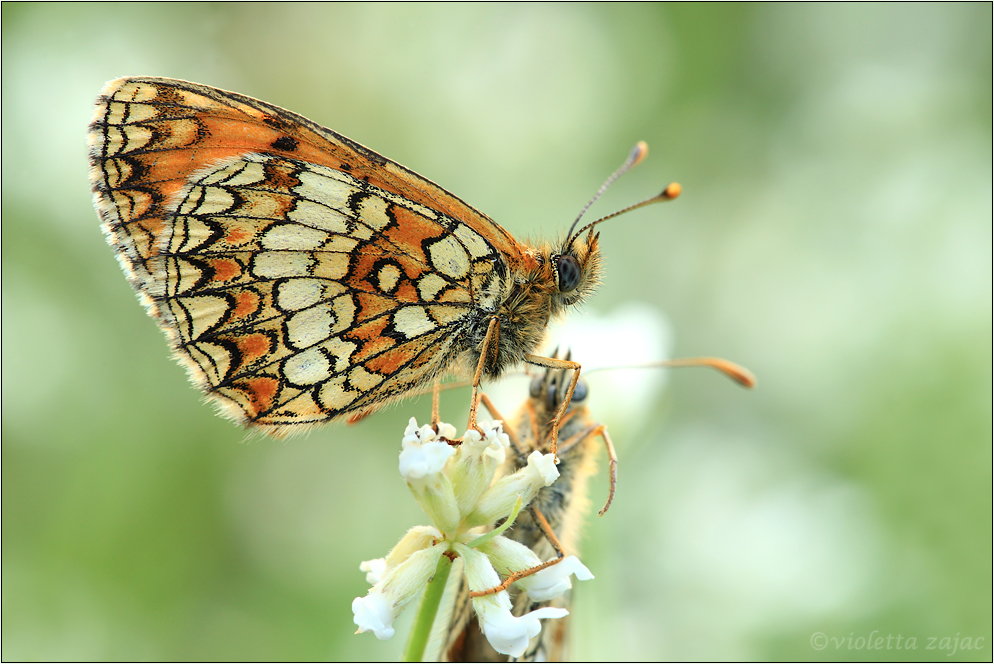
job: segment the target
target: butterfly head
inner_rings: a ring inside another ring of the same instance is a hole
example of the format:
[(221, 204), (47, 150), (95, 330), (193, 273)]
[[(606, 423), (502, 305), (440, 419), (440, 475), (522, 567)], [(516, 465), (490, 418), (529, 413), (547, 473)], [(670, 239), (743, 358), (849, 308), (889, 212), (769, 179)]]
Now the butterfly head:
[(644, 142), (639, 142), (619, 169), (612, 174), (599, 190), (583, 208), (569, 230), (564, 241), (560, 243), (558, 251), (552, 251), (549, 257), (554, 279), (555, 289), (552, 300), (554, 312), (578, 303), (587, 297), (599, 283), (601, 264), (599, 244), (599, 234), (593, 231), (596, 225), (625, 213), (653, 203), (675, 199), (681, 192), (680, 184), (672, 183), (657, 195), (594, 221), (574, 232), (584, 214), (615, 179), (643, 160), (649, 149)]
[[(571, 377), (568, 370), (554, 369), (548, 369), (543, 373), (534, 377), (530, 383), (529, 394), (536, 409), (542, 415), (542, 419), (555, 413), (566, 396)], [(585, 406), (589, 390), (587, 381), (581, 378), (576, 385), (568, 406), (568, 410), (578, 407)], [(572, 354), (568, 351), (563, 359), (570, 359)], [(551, 355), (556, 358), (558, 350)]]
[(599, 245), (599, 235), (589, 231), (584, 237), (576, 236), (560, 244), (560, 248), (550, 254), (550, 263), (552, 268), (555, 290), (552, 297), (554, 310), (559, 310), (579, 303), (589, 296), (600, 282), (601, 260)]

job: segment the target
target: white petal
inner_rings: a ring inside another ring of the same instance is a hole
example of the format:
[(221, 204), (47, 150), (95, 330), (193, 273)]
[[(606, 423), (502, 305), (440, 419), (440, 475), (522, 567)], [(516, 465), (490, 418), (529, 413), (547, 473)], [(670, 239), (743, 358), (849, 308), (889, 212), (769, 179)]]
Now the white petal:
[(544, 482), (544, 486), (550, 486), (559, 476), (559, 472), (556, 467), (554, 455), (550, 454), (544, 455), (537, 451), (533, 451), (527, 460), (528, 464), (528, 470), (538, 476)]
[(362, 562), (359, 567), (360, 571), (366, 572), (366, 582), (374, 585), (382, 579), (387, 569), (387, 563), (385, 558), (379, 558)]
[(392, 637), (394, 633), (392, 623), (396, 616), (391, 609), (389, 601), (380, 593), (374, 592), (366, 596), (355, 598), (352, 604), (352, 608), (354, 615), (354, 622), (358, 627), (357, 633), (372, 631), (379, 640), (386, 640)]
[(540, 618), (560, 618), (568, 615), (568, 611), (560, 608), (543, 607), (518, 618), (513, 616), (508, 609), (499, 610), (491, 604), (481, 608), (474, 600), (478, 613), (482, 630), (490, 643), (497, 652), (514, 657), (521, 656), (528, 645), (529, 641), (541, 631)]
[(411, 417), (405, 430), (404, 437), (401, 444), (405, 444), (409, 442), (415, 442), (420, 440), (418, 435), (419, 429), (415, 418)]
[(438, 426), (438, 436), (443, 437), (449, 439), (456, 439), (456, 429), (453, 425), (439, 421)]
[(442, 422), (438, 422), (438, 433), (428, 424), (418, 427), (416, 419), (412, 417), (410, 419), (402, 440), (402, 445), (405, 447), (412, 444), (421, 444), (430, 442), (442, 437), (454, 440), (456, 432), (455, 428), (450, 424)]
[(372, 587), (366, 597), (356, 598), (352, 604), (355, 624), (359, 627), (357, 633), (372, 631), (381, 640), (389, 639), (394, 633), (392, 622), (408, 603), (420, 593), (437, 568), (439, 558), (446, 549), (445, 545), (436, 545), (429, 548), (414, 552), (398, 565), (388, 570), (384, 577)]
[(508, 435), (502, 431), (502, 422), (498, 420), (484, 423), (484, 433), (487, 446), (483, 453), (487, 456), (493, 457), (498, 465), (502, 465), (506, 457), (506, 451), (510, 446), (510, 441)]
[(574, 556), (569, 556), (560, 562), (516, 582), (519, 587), (528, 592), (530, 598), (535, 601), (545, 601), (558, 597), (572, 587), (569, 577), (572, 573), (579, 580), (589, 580), (594, 578), (591, 572)]
[(442, 471), (448, 458), (455, 454), (455, 448), (443, 442), (429, 442), (422, 444), (412, 444), (405, 447), (400, 454), (399, 471), (406, 482), (415, 482), (423, 479), (428, 476)]

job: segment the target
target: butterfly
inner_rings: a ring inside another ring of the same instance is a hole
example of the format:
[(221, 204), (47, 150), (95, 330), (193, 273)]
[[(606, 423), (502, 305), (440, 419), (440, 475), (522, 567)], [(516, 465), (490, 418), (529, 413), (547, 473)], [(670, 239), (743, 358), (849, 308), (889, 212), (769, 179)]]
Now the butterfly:
[[(111, 81), (100, 94), (89, 130), (90, 178), (103, 230), (139, 300), (165, 333), (176, 358), (224, 416), (278, 437), (319, 423), (363, 415), (404, 396), (426, 389), (450, 372), (473, 372), (474, 398), (481, 378), (493, 379), (521, 361), (549, 365), (550, 360), (534, 354), (549, 322), (591, 295), (602, 273), (598, 235), (590, 224), (556, 242), (532, 245), (519, 242), (491, 219), (423, 177), (353, 141), (292, 112), (246, 96), (180, 80), (136, 77)], [(674, 182), (660, 194), (628, 209), (676, 197), (681, 189)], [(645, 155), (643, 142), (605, 185)]]

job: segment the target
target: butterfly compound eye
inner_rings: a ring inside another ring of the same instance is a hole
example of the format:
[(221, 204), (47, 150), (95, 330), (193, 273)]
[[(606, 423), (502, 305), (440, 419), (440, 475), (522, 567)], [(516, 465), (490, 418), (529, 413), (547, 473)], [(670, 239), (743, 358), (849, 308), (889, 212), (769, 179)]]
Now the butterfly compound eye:
[[(546, 408), (552, 411), (558, 408), (565, 396), (566, 381), (560, 382), (553, 381), (549, 384), (546, 396)], [(568, 409), (575, 405), (580, 405), (586, 400), (589, 390), (586, 381), (581, 380), (576, 384)], [(541, 386), (539, 386), (539, 393), (541, 390)]]
[(529, 393), (532, 398), (538, 398), (542, 396), (544, 379), (540, 376), (533, 379), (530, 384)]
[(581, 276), (581, 269), (579, 263), (576, 258), (570, 255), (563, 255), (557, 258), (557, 275), (558, 281), (557, 285), (560, 292), (565, 293), (575, 290), (579, 284)]

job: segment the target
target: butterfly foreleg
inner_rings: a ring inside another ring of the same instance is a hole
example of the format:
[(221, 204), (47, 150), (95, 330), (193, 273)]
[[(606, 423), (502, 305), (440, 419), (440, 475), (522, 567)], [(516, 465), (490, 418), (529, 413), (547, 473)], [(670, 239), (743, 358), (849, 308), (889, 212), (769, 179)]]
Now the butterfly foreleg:
[(567, 359), (549, 358), (532, 354), (525, 354), (525, 361), (531, 364), (548, 368), (562, 370), (569, 369), (573, 371), (572, 376), (564, 397), (551, 424), (550, 436), (551, 440), (550, 451), (556, 459), (557, 464), (559, 460), (557, 455), (558, 441), (558, 435), (561, 421), (569, 406), (580, 375), (581, 364)]
[(466, 429), (477, 429), (477, 410), (479, 402), (479, 386), (484, 369), (491, 353), (491, 347), (495, 350), (499, 349), (499, 320), (498, 316), (492, 316), (480, 348), (480, 354), (472, 384), (472, 394), (468, 425)]
[(432, 403), (431, 426), (437, 433), (440, 415), (439, 414), (440, 406), (439, 406), (441, 387), (440, 379), (436, 378), (433, 384), (432, 391)]
[(507, 435), (516, 453), (520, 456), (524, 453), (522, 446), (513, 428), (506, 426), (507, 421), (499, 412), (487, 394), (481, 392), (479, 399), (490, 414), (492, 418), (499, 420), (505, 424), (504, 431)]

